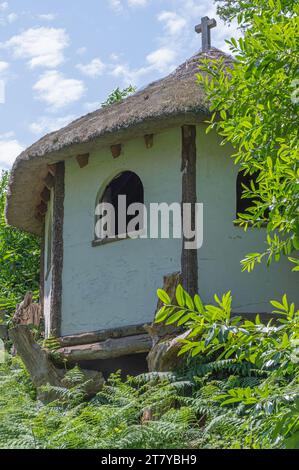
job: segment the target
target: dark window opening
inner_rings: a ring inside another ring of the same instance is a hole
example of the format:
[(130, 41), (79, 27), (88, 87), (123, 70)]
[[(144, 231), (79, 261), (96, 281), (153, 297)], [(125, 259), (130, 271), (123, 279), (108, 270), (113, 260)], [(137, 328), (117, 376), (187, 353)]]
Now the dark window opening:
[[(126, 196), (126, 233), (129, 222), (136, 217), (136, 214), (130, 215), (127, 214), (128, 208), (130, 205), (135, 203), (144, 204), (144, 190), (143, 185), (139, 177), (134, 172), (126, 171), (115, 177), (108, 185), (105, 190), (103, 195), (99, 201), (99, 203), (110, 203), (114, 207), (115, 213), (115, 236), (124, 235), (123, 227), (119, 227), (119, 216), (118, 212), (120, 208), (118, 204), (119, 200), (119, 196)], [(142, 230), (144, 225), (140, 223), (136, 227), (136, 231)]]
[[(237, 179), (237, 189), (236, 187), (237, 195), (237, 203), (236, 212), (238, 218), (238, 214), (242, 214), (247, 213), (248, 209), (255, 206), (254, 201), (258, 201), (260, 197), (256, 196), (254, 198), (248, 197), (244, 197), (244, 193), (247, 193), (245, 188), (252, 189), (251, 185), (253, 182), (254, 187), (258, 189), (259, 185), (257, 180), (259, 173), (248, 174), (250, 173), (245, 174), (244, 170), (239, 172)], [(264, 213), (264, 217), (267, 219), (269, 215), (269, 209), (267, 208)]]

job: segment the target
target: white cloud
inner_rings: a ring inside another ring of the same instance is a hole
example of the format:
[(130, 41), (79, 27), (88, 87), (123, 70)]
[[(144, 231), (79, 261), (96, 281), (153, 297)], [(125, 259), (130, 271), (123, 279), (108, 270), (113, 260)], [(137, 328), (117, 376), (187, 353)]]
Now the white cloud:
[(118, 11), (116, 12), (122, 11), (123, 7), (122, 2), (121, 0), (108, 0), (108, 2), (110, 6), (113, 10)]
[(38, 18), (42, 20), (49, 21), (53, 21), (56, 17), (56, 15), (52, 13), (47, 13), (49, 14), (41, 14), (37, 15)]
[(65, 77), (62, 73), (55, 71), (49, 71), (42, 74), (37, 82), (32, 89), (37, 93), (37, 98), (48, 104), (53, 111), (57, 110), (75, 102), (81, 99), (85, 92), (85, 87), (82, 81)]
[(8, 9), (8, 2), (1, 2), (0, 5), (0, 11), (4, 11)]
[(15, 58), (22, 58), (29, 59), (28, 65), (32, 68), (39, 67), (39, 66), (51, 68), (58, 66), (64, 61), (63, 51), (69, 45), (69, 39), (64, 29), (49, 28), (45, 27), (38, 28), (31, 28), (18, 35), (14, 36), (1, 46), (6, 48), (11, 49)]
[(29, 126), (30, 131), (34, 134), (39, 135), (48, 133), (59, 129), (65, 126), (75, 119), (75, 115), (68, 115), (66, 116), (58, 117), (52, 118), (54, 117), (44, 116), (40, 117), (37, 121), (31, 123)]
[(1, 74), (6, 71), (9, 67), (9, 64), (8, 63), (4, 61), (0, 61), (0, 74)]
[(15, 22), (18, 18), (18, 15), (15, 13), (11, 13), (7, 16), (7, 20), (10, 24), (11, 23)]
[(149, 54), (146, 58), (147, 62), (151, 65), (152, 68), (161, 72), (166, 71), (173, 62), (174, 61), (176, 56), (176, 52), (175, 51), (171, 49), (166, 47), (162, 47), (162, 48), (156, 50)]
[(84, 55), (87, 51), (87, 48), (85, 47), (81, 47), (76, 50), (76, 54), (80, 55)]
[(187, 20), (181, 16), (174, 12), (168, 11), (162, 11), (158, 16), (158, 21), (164, 23), (165, 30), (166, 30), (168, 34), (173, 35), (180, 33), (182, 29), (186, 26), (187, 22)]
[(86, 64), (79, 64), (76, 66), (81, 72), (83, 74), (92, 78), (95, 78), (101, 76), (106, 67), (104, 63), (98, 58), (94, 58), (90, 63)]
[(128, 4), (130, 7), (141, 6), (147, 6), (147, 5), (149, 2), (149, 0), (128, 0)]
[(6, 139), (1, 139), (0, 137), (0, 169), (10, 169), (14, 161), (19, 154), (24, 150), (24, 146), (23, 146), (15, 139), (8, 140)]

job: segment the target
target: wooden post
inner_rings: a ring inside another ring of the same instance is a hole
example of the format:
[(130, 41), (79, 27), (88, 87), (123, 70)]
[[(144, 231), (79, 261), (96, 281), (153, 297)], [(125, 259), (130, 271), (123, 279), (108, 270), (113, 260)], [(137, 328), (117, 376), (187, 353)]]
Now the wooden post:
[[(192, 203), (191, 221), (192, 229), (195, 227), (195, 219), (196, 209), (195, 205), (197, 201), (196, 182), (196, 126), (192, 125), (186, 125), (182, 127), (182, 164), (181, 168), (182, 174), (182, 211), (184, 203)], [(183, 242), (181, 260), (182, 280), (184, 289), (193, 297), (198, 291), (198, 255), (196, 249), (186, 249), (185, 246), (186, 238), (183, 236)]]
[(53, 235), (52, 242), (52, 283), (50, 317), (50, 332), (51, 336), (56, 337), (60, 336), (61, 324), (62, 292), (63, 247), (63, 234), (64, 212), (64, 205), (65, 185), (64, 187), (65, 167), (64, 162), (60, 162), (56, 164), (56, 169), (54, 187), (53, 210), (53, 224), (52, 231)]
[(45, 275), (45, 220), (42, 225), (41, 239), (40, 244), (40, 282), (39, 297), (39, 301), (41, 308), (41, 313), (42, 319), (44, 316), (44, 295)]

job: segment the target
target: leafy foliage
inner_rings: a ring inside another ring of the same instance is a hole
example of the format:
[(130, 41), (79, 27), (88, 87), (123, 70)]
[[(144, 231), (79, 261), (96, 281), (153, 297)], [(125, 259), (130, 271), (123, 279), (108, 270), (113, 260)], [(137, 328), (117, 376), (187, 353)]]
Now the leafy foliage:
[[(267, 223), (267, 249), (261, 253), (250, 253), (242, 262), (244, 270), (251, 271), (256, 263), (260, 263), (265, 258), (269, 264), (273, 260), (279, 260), (282, 253), (288, 256), (299, 250), (299, 190), (298, 179), (299, 175), (298, 122), (299, 45), (298, 22), (299, 5), (297, 1), (287, 0), (249, 0), (242, 2), (220, 2), (228, 19), (233, 19), (236, 15), (240, 26), (246, 25), (243, 39), (229, 41), (230, 48), (236, 59), (229, 70), (225, 69), (223, 60), (211, 62), (206, 61), (201, 69), (205, 74), (198, 74), (198, 80), (203, 83), (210, 99), (213, 115), (209, 128), (216, 128), (223, 139), (223, 144), (229, 142), (236, 150), (234, 158), (240, 168), (251, 175), (258, 172), (257, 185), (246, 189), (244, 196), (252, 200), (252, 205), (245, 214), (239, 214), (239, 224), (246, 229), (250, 226), (259, 227)], [(298, 257), (293, 255), (290, 259), (296, 265), (294, 269), (299, 270)]]
[(9, 313), (15, 309), (16, 304), (22, 301), (27, 291), (32, 291), (38, 298), (39, 276), (39, 257), (40, 255), (39, 242), (35, 237), (8, 226), (6, 223), (4, 214), (9, 173), (3, 171), (0, 181), (0, 309)]
[(121, 89), (118, 87), (109, 94), (108, 97), (102, 105), (104, 107), (121, 101), (130, 95), (136, 92), (136, 87), (129, 85), (126, 89)]
[[(157, 323), (165, 322), (166, 325), (177, 324), (189, 332), (188, 336), (182, 340), (181, 354), (187, 354), (193, 363), (192, 374), (196, 377), (215, 377), (222, 380), (226, 377), (225, 386), (221, 386), (223, 392), (219, 389), (213, 396), (213, 400), (218, 401), (222, 407), (228, 407), (233, 424), (236, 420), (243, 419), (238, 435), (245, 426), (252, 430), (252, 445), (267, 445), (295, 446), (299, 445), (299, 314), (293, 303), (289, 303), (285, 294), (280, 302), (272, 301), (274, 319), (269, 320), (267, 324), (263, 323), (258, 314), (254, 321), (232, 315), (232, 299), (230, 291), (220, 298), (215, 294), (215, 305), (204, 305), (199, 295), (192, 297), (179, 285), (176, 291), (176, 305), (171, 304), (169, 296), (162, 290), (158, 290), (158, 297), (164, 304), (155, 317)], [(233, 445), (244, 446), (248, 437), (243, 442), (244, 435), (241, 440), (235, 441)], [(212, 430), (210, 424), (207, 429)]]

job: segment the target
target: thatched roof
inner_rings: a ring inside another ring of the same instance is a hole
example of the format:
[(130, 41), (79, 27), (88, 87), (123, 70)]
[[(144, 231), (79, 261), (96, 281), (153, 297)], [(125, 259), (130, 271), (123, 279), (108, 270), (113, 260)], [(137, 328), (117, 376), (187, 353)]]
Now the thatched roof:
[(62, 129), (47, 135), (21, 153), (14, 163), (9, 184), (6, 212), (8, 224), (39, 235), (41, 228), (41, 223), (35, 218), (35, 209), (40, 201), (40, 194), (44, 186), (43, 179), (47, 174), (48, 170), (47, 165), (79, 154), (88, 152), (97, 147), (101, 147), (124, 142), (129, 139), (166, 128), (187, 123), (199, 122), (205, 119), (209, 113), (204, 91), (196, 82), (195, 74), (199, 63), (202, 58), (208, 58), (215, 59), (223, 57), (227, 63), (231, 63), (231, 57), (216, 49), (212, 49), (207, 52), (197, 54), (177, 68), (174, 72), (165, 78), (155, 82), (119, 103), (98, 110), (76, 120)]

